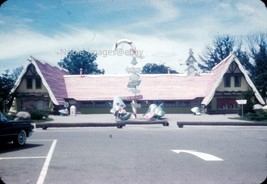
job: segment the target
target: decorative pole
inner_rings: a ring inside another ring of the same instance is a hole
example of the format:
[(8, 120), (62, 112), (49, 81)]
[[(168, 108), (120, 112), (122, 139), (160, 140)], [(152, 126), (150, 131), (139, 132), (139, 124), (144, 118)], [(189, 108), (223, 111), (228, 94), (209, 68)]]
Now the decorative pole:
[(138, 63), (136, 59), (137, 55), (137, 52), (133, 42), (127, 39), (122, 39), (117, 41), (113, 48), (114, 52), (118, 47), (119, 45), (125, 43), (130, 45), (131, 47), (132, 59), (131, 64), (130, 66), (126, 68), (127, 73), (129, 73), (130, 74), (129, 81), (127, 85), (128, 88), (130, 92), (131, 92), (135, 95), (133, 96), (129, 96), (128, 99), (132, 100), (131, 105), (133, 113), (133, 118), (136, 119), (137, 117), (137, 108), (141, 108), (141, 105), (137, 103), (138, 98), (139, 99), (142, 99), (142, 95), (137, 95), (141, 93), (142, 92), (138, 89), (136, 88), (140, 85), (141, 81), (140, 78), (141, 68), (139, 67), (137, 67), (137, 62)]

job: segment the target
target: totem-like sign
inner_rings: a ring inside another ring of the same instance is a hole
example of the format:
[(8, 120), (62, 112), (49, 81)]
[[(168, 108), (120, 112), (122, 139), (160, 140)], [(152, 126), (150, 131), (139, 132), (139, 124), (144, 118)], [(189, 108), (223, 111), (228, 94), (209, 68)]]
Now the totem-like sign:
[(137, 108), (139, 108), (142, 106), (136, 102), (138, 99), (142, 99), (141, 91), (138, 89), (136, 88), (141, 84), (140, 75), (139, 75), (141, 72), (141, 68), (137, 66), (137, 51), (132, 41), (131, 41), (127, 39), (120, 39), (122, 40), (118, 40), (114, 45), (113, 49), (114, 51), (117, 50), (118, 46), (122, 44), (126, 44), (130, 45), (131, 49), (132, 57), (131, 65), (126, 68), (127, 73), (129, 73), (130, 74), (129, 79), (127, 86), (129, 90), (133, 95), (134, 96), (130, 96), (126, 97), (127, 99), (132, 100), (131, 106), (133, 111), (134, 118), (137, 118), (136, 113), (137, 115)]

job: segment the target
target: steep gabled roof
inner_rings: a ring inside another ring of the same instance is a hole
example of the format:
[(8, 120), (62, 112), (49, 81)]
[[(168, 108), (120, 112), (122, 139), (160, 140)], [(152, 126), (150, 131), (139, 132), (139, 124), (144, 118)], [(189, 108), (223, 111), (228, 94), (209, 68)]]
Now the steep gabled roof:
[(248, 84), (254, 92), (256, 97), (261, 104), (265, 104), (264, 100), (263, 99), (259, 93), (255, 86), (248, 75), (246, 71), (238, 59), (234, 54), (231, 54), (223, 60), (212, 69), (211, 73), (212, 75), (210, 76), (214, 79), (210, 80), (211, 84), (207, 86), (207, 89), (205, 97), (202, 102), (202, 104), (207, 105), (209, 104), (213, 97), (217, 88), (218, 88), (223, 79), (224, 74), (226, 73), (229, 68), (230, 65), (234, 62), (236, 63), (239, 69), (243, 74)]
[(41, 79), (43, 84), (46, 88), (52, 101), (55, 105), (63, 105), (64, 101), (65, 100), (63, 98), (67, 97), (66, 87), (64, 82), (64, 78), (63, 75), (67, 75), (69, 74), (67, 71), (59, 69), (58, 67), (52, 66), (48, 63), (42, 62), (33, 57), (32, 56), (28, 63), (24, 68), (11, 92), (14, 92), (18, 87), (21, 82), (22, 78), (27, 71), (29, 64), (33, 64), (37, 72)]

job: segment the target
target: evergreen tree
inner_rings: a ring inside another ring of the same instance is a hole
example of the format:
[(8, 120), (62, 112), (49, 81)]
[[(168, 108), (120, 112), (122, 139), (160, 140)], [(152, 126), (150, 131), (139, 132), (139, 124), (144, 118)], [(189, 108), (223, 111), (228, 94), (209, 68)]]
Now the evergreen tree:
[(14, 85), (15, 81), (12, 76), (13, 75), (9, 74), (9, 70), (6, 70), (5, 73), (0, 76), (0, 111), (7, 111), (11, 105), (12, 101), (11, 99), (10, 92)]
[(251, 75), (253, 71), (254, 67), (254, 65), (250, 62), (250, 58), (248, 53), (245, 51), (241, 50), (241, 46), (239, 46), (237, 50), (234, 52), (236, 56), (239, 60), (243, 67), (248, 71), (249, 75)]
[(267, 91), (267, 33), (260, 33), (258, 34), (250, 35), (248, 38), (250, 46), (251, 57), (253, 58), (255, 65), (252, 72), (252, 79), (255, 85), (264, 99), (265, 98), (267, 97), (266, 93)]
[(173, 73), (178, 73), (178, 72), (174, 70), (169, 70), (171, 69), (163, 64), (158, 64), (160, 65), (153, 63), (148, 63), (144, 66), (143, 66), (142, 70), (142, 74), (167, 74), (168, 72)]
[(102, 69), (103, 70), (98, 69), (98, 65), (95, 61), (97, 57), (97, 55), (84, 50), (82, 51), (77, 52), (73, 50), (71, 50), (64, 59), (59, 62), (58, 63), (59, 66), (64, 68), (68, 70), (70, 74), (79, 74), (81, 69), (83, 70), (83, 74), (104, 74), (105, 71)]
[(202, 56), (200, 56), (200, 58), (204, 64), (199, 64), (200, 69), (202, 69), (204, 73), (209, 71), (216, 65), (224, 59), (233, 51), (235, 43), (235, 39), (232, 37), (228, 35), (224, 35), (222, 36), (216, 36), (213, 41), (212, 44), (212, 46), (206, 46), (205, 50), (203, 52)]
[(20, 75), (23, 70), (23, 68), (25, 67), (21, 66), (15, 69), (13, 69), (12, 76), (12, 78), (16, 81)]
[[(254, 91), (250, 90), (247, 91), (243, 92), (242, 93), (241, 98), (247, 100), (247, 102), (244, 106), (243, 104), (243, 113), (245, 114), (249, 113), (253, 113), (254, 112), (253, 107), (254, 104), (258, 103), (257, 99), (255, 97)], [(243, 114), (242, 113), (240, 108), (240, 110), (239, 115)]]

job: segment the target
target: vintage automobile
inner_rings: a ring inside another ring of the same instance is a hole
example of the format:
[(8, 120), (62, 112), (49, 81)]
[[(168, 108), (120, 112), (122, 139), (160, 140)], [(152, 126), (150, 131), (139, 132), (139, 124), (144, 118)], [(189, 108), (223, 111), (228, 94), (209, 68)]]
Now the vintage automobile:
[(11, 120), (7, 119), (0, 111), (0, 141), (1, 143), (5, 142), (12, 142), (17, 145), (20, 146), (22, 146), (26, 144), (27, 137), (31, 136), (33, 132), (34, 127), (31, 123), (31, 120)]

